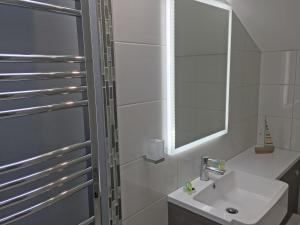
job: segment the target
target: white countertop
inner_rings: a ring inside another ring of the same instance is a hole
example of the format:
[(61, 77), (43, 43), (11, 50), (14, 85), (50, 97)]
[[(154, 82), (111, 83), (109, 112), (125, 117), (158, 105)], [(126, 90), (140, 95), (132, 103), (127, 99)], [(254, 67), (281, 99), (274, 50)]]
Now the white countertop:
[(226, 162), (226, 168), (231, 169), (238, 170), (253, 174), (259, 176), (272, 179), (279, 179), (283, 175), (298, 161), (300, 157), (300, 153), (292, 151), (285, 150), (279, 149), (275, 149), (274, 153), (270, 154), (255, 154), (254, 147), (252, 147), (238, 155)]

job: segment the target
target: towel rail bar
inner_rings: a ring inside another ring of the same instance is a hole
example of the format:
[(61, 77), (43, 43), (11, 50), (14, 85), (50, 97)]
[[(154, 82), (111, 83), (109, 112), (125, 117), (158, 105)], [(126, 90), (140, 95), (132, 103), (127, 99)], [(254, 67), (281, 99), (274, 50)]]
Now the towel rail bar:
[(88, 100), (83, 100), (81, 101), (73, 101), (65, 102), (57, 104), (47, 105), (34, 107), (17, 109), (2, 111), (0, 111), (0, 120), (5, 119), (20, 117), (26, 116), (43, 113), (56, 111), (65, 109), (69, 109), (78, 107), (87, 106), (88, 104)]
[(60, 55), (38, 55), (12, 54), (0, 54), (0, 63), (84, 63), (85, 61), (85, 57), (81, 56)]
[(17, 81), (36, 80), (41, 80), (60, 79), (80, 78), (82, 78), (86, 77), (86, 72), (84, 71), (72, 71), (68, 72), (50, 72), (30, 73), (0, 73), (0, 81)]
[[(0, 225), (8, 225), (27, 217), (87, 187), (87, 193), (89, 208), (87, 219), (79, 224), (82, 225), (94, 224), (99, 225), (110, 224), (112, 212), (109, 199), (109, 175), (107, 171), (107, 162), (108, 148), (105, 135), (107, 123), (105, 119), (106, 109), (103, 100), (104, 96), (103, 89), (104, 85), (103, 72), (100, 63), (105, 63), (103, 56), (105, 46), (101, 49), (99, 32), (103, 32), (100, 26), (98, 14), (99, 4), (96, 0), (74, 0), (74, 8), (45, 3), (45, 0), (0, 0), (0, 6), (15, 7), (38, 11), (52, 14), (51, 16), (61, 14), (62, 19), (72, 15), (77, 27), (77, 37), (73, 37), (78, 41), (78, 55), (70, 53), (30, 52), (21, 53), (7, 52), (0, 52), (0, 65), (12, 64), (11, 71), (0, 71), (0, 84), (5, 85), (22, 85), (22, 81), (32, 81), (36, 85), (40, 84), (33, 81), (78, 78), (75, 84), (68, 83), (63, 86), (48, 86), (44, 89), (39, 87), (35, 89), (9, 89), (0, 94), (0, 102), (11, 100), (62, 94), (82, 93), (82, 95), (70, 96), (75, 98), (41, 104), (16, 106), (12, 107), (3, 103), (0, 112), (0, 122), (5, 119), (26, 117), (54, 111), (65, 110), (69, 113), (74, 112), (69, 109), (78, 107), (82, 112), (84, 135), (84, 140), (88, 140), (87, 146), (68, 146), (64, 148), (53, 150), (47, 153), (33, 157), (27, 155), (22, 161), (0, 166), (0, 195), (6, 191), (19, 191), (18, 187), (23, 188), (23, 185), (30, 185), (30, 191), (26, 190), (13, 196), (9, 196), (0, 203), (1, 218), (7, 208), (15, 211), (11, 214), (7, 212), (6, 216), (0, 219)], [(79, 178), (80, 185), (71, 189), (65, 185), (69, 190), (64, 191), (57, 195), (52, 193), (50, 198), (37, 204), (32, 202), (34, 197), (46, 195), (46, 191), (54, 189), (60, 192), (59, 187), (69, 180), (79, 176), (86, 167), (89, 173)], [(39, 67), (39, 63), (54, 66), (63, 66), (74, 63), (75, 71), (71, 68), (46, 71), (41, 70), (35, 71), (30, 70), (16, 71), (14, 67), (20, 64)], [(59, 162), (55, 161), (52, 165), (47, 165), (34, 171), (20, 170), (58, 157)], [(66, 154), (81, 149), (82, 155), (71, 159), (60, 159)], [(77, 171), (69, 172), (74, 174), (65, 175), (66, 169), (71, 167)], [(31, 207), (24, 209), (23, 202)], [(48, 179), (55, 180), (50, 184)], [(14, 171), (18, 172), (11, 174), (7, 174)], [(13, 81), (17, 83), (5, 83)], [(4, 173), (5, 178), (1, 179)], [(67, 87), (72, 85), (76, 87)], [(43, 85), (47, 82), (43, 81)], [(16, 208), (9, 206), (17, 206)]]
[(43, 162), (56, 157), (60, 157), (63, 156), (68, 153), (81, 149), (88, 147), (90, 147), (91, 143), (91, 141), (87, 141), (85, 142), (79, 143), (68, 146), (58, 149), (48, 152), (44, 154), (40, 155), (27, 159), (9, 164), (2, 166), (0, 166), (0, 175), (3, 174), (15, 171), (21, 169)]
[(41, 210), (50, 206), (61, 200), (65, 199), (65, 198), (70, 196), (93, 184), (93, 180), (90, 180), (77, 186), (71, 189), (64, 191), (60, 193), (54, 197), (50, 198), (43, 202), (37, 204), (26, 209), (13, 214), (8, 216), (1, 219), (0, 220), (0, 225), (7, 225), (17, 221), (30, 215), (40, 211)]
[(10, 207), (28, 200), (40, 195), (53, 189), (61, 186), (68, 182), (76, 179), (91, 172), (92, 168), (90, 167), (72, 174), (68, 176), (65, 176), (53, 182), (47, 184), (41, 187), (39, 187), (35, 189), (14, 197), (5, 200), (0, 202), (0, 210), (3, 209)]
[(88, 219), (80, 223), (79, 225), (88, 225), (94, 222), (95, 218), (94, 216), (92, 217), (91, 217)]
[(20, 91), (8, 92), (4, 92), (0, 93), (0, 101), (15, 100), (28, 98), (41, 97), (57, 95), (62, 95), (78, 93), (84, 92), (88, 91), (86, 86), (69, 86), (71, 87), (56, 88), (44, 89), (32, 90)]
[(51, 4), (43, 3), (38, 1), (28, 0), (0, 0), (0, 4), (15, 6), (26, 8), (43, 11), (49, 12), (62, 14), (74, 16), (81, 16), (81, 11), (79, 10), (74, 9), (66, 7), (59, 6)]
[(26, 184), (31, 183), (37, 180), (48, 176), (54, 173), (60, 172), (69, 167), (86, 161), (91, 159), (91, 154), (89, 154), (75, 159), (63, 162), (54, 166), (38, 172), (10, 181), (0, 184), (0, 192), (4, 191), (21, 186)]

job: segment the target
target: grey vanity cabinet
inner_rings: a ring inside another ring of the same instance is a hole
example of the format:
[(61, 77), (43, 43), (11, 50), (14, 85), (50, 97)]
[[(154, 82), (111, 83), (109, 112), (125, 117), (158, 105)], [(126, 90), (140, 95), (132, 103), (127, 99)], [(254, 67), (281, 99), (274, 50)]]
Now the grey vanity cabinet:
[(206, 218), (192, 212), (183, 208), (178, 206), (171, 203), (168, 203), (168, 209), (169, 221), (169, 225), (221, 225)]
[(284, 174), (280, 180), (288, 184), (289, 185), (288, 196), (288, 212), (283, 221), (281, 224), (281, 225), (285, 225), (288, 221), (290, 218), (292, 214), (297, 213), (298, 209), (299, 188), (300, 182), (300, 161), (298, 161), (285, 175)]

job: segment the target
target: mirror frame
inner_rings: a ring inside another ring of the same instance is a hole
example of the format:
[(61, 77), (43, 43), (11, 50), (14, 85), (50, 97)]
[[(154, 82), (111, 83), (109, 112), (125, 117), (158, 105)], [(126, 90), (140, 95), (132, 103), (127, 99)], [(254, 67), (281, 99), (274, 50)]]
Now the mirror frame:
[(175, 124), (175, 53), (175, 14), (175, 0), (167, 0), (166, 3), (166, 67), (166, 72), (167, 76), (166, 81), (166, 111), (167, 129), (166, 127), (167, 146), (168, 154), (173, 155), (196, 147), (202, 144), (222, 136), (228, 133), (229, 107), (230, 74), (231, 68), (231, 47), (232, 25), (232, 10), (231, 6), (216, 0), (193, 0), (199, 2), (223, 9), (228, 11), (229, 20), (228, 29), (228, 36), (227, 67), (226, 90), (226, 97), (225, 120), (225, 129), (205, 137), (199, 139), (190, 143), (177, 148), (175, 146), (175, 139), (176, 135)]

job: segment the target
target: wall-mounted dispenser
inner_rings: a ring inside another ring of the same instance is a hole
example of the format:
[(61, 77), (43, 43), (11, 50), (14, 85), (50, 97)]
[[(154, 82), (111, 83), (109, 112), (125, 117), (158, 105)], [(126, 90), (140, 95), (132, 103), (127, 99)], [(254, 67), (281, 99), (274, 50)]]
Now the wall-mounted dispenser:
[(147, 141), (144, 150), (144, 156), (143, 156), (146, 161), (157, 164), (164, 161), (165, 159), (164, 144), (164, 140), (158, 139), (151, 139)]

